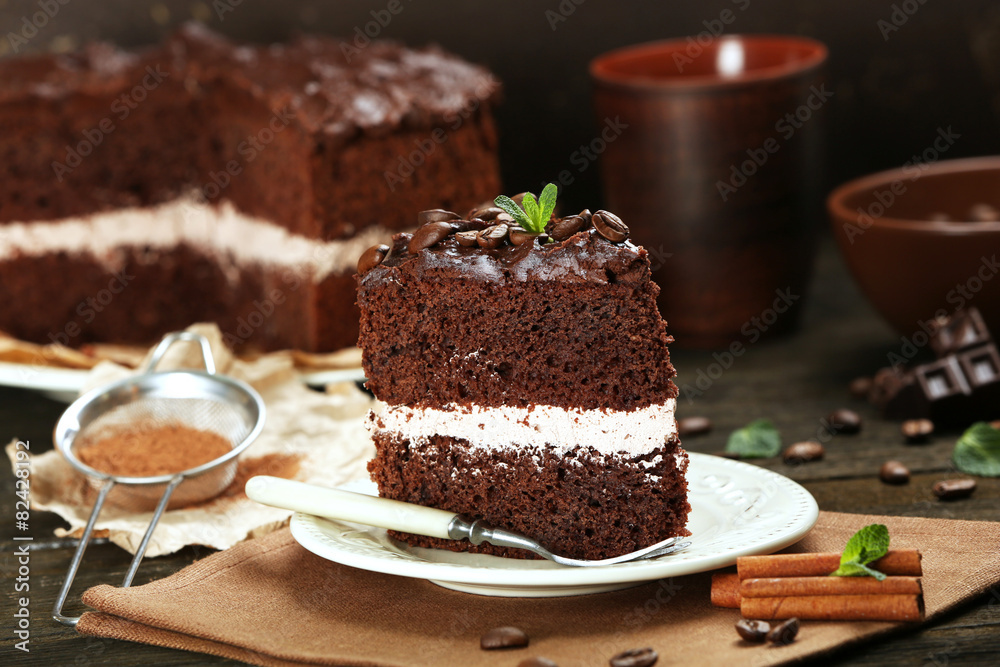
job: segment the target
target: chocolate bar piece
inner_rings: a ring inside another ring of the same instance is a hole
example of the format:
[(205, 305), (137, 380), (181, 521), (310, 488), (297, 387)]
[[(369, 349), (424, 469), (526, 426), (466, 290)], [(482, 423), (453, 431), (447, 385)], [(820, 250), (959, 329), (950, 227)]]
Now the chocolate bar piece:
[(975, 307), (958, 311), (949, 318), (943, 320), (930, 340), (930, 345), (939, 359), (969, 348), (993, 342), (991, 336), (978, 310)]
[(931, 339), (931, 347), (940, 355), (936, 361), (919, 365), (911, 369), (883, 368), (875, 375), (868, 400), (881, 409), (884, 417), (891, 419), (910, 419), (927, 418), (942, 424), (967, 425), (973, 421), (1000, 417), (1000, 354), (978, 311), (974, 309), (960, 311), (942, 323)]

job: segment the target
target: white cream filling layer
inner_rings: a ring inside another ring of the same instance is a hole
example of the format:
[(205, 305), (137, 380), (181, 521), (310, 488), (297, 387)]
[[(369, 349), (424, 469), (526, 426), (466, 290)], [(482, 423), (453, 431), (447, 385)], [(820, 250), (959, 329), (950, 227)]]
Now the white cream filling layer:
[(675, 415), (676, 399), (669, 399), (665, 402), (630, 411), (569, 409), (539, 404), (529, 408), (465, 406), (452, 405), (445, 409), (386, 406), (382, 412), (371, 417), (374, 429), (399, 433), (413, 442), (439, 435), (467, 440), (475, 448), (498, 449), (532, 447), (561, 454), (576, 447), (590, 447), (603, 455), (638, 456), (648, 454), (663, 446), (665, 439), (677, 434)]
[(305, 277), (318, 281), (331, 274), (353, 270), (360, 255), (370, 246), (388, 241), (393, 232), (380, 226), (366, 228), (350, 239), (323, 242), (293, 234), (280, 226), (240, 213), (229, 201), (217, 206), (201, 203), (189, 198), (181, 198), (158, 206), (142, 208), (129, 208), (52, 221), (20, 222), (0, 225), (0, 261), (20, 255), (35, 256), (60, 252), (90, 255), (109, 271), (116, 271), (122, 267), (125, 258), (121, 250), (129, 246), (148, 247), (155, 250), (166, 250), (184, 243), (199, 249), (218, 260), (224, 266), (264, 265), (290, 269)]

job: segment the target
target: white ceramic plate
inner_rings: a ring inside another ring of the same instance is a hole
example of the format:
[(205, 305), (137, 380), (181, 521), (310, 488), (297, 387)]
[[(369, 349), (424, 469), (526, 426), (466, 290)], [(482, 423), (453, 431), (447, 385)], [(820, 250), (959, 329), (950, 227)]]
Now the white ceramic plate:
[[(548, 561), (514, 559), (414, 547), (389, 539), (385, 530), (296, 513), (291, 520), (292, 535), (302, 546), (323, 558), (358, 568), (402, 576), (427, 579), (446, 588), (482, 595), (513, 597), (548, 597), (587, 594), (619, 589), (652, 580), (706, 571), (734, 564), (738, 556), (771, 553), (802, 539), (818, 519), (818, 507), (812, 496), (801, 486), (780, 474), (749, 464), (710, 455), (691, 453), (688, 479), (691, 508), (688, 525), (691, 545), (684, 551), (654, 559), (601, 567), (583, 568), (561, 566)], [(343, 488), (377, 495), (373, 482), (357, 482)]]
[[(0, 386), (6, 386), (36, 390), (55, 400), (70, 403), (77, 397), (89, 371), (0, 362)], [(317, 371), (301, 374), (302, 381), (307, 384), (317, 386), (346, 381), (361, 381), (365, 379), (364, 372), (360, 367), (348, 369)]]

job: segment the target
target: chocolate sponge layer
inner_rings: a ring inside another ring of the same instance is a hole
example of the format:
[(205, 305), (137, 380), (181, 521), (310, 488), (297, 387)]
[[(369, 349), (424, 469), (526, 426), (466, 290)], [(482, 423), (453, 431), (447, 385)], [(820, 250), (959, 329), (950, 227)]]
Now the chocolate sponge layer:
[(363, 281), (358, 295), (362, 314), (359, 344), (365, 352), (364, 362), (370, 388), (379, 399), (391, 404), (440, 406), (451, 403), (474, 403), (486, 406), (546, 404), (554, 406), (632, 410), (677, 396), (667, 346), (670, 339), (655, 304), (658, 288), (650, 281), (629, 284), (605, 282), (509, 281), (506, 285), (485, 283), (450, 275), (446, 269), (432, 280), (410, 274), (404, 266), (380, 281)]
[[(463, 440), (438, 435), (422, 442), (412, 442), (398, 433), (377, 430), (373, 435), (377, 454), (367, 466), (383, 497), (448, 510), (532, 537), (556, 554), (585, 559), (601, 559), (624, 554), (677, 535), (690, 535), (684, 527), (690, 510), (684, 474), (688, 457), (675, 438), (661, 448), (640, 457), (608, 456), (590, 449), (578, 448), (566, 454), (532, 448), (476, 449)], [(535, 558), (530, 552), (426, 537), (390, 531), (390, 535), (412, 545), (520, 558)]]

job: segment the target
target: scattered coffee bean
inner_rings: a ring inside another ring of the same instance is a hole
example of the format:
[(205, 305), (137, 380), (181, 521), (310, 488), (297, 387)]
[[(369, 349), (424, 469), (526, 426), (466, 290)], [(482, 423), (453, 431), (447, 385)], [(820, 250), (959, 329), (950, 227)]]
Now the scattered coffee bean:
[(991, 427), (995, 428), (996, 429), (1000, 429), (1000, 420), (996, 420), (989, 423)]
[(408, 246), (408, 253), (415, 254), (422, 250), (433, 246), (441, 241), (454, 232), (454, 228), (449, 222), (431, 222), (420, 227), (414, 232), (412, 237)]
[(628, 238), (629, 230), (619, 217), (614, 214), (604, 210), (600, 210), (593, 214), (591, 220), (598, 233), (606, 239), (614, 243), (619, 243), (624, 241)]
[(501, 223), (511, 225), (514, 221), (512, 216), (506, 212), (502, 212), (496, 216), (493, 222), (497, 224)]
[(470, 230), (468, 231), (463, 231), (456, 233), (456, 239), (459, 244), (466, 247), (470, 247), (478, 245), (478, 240), (479, 232), (474, 230)]
[(901, 432), (908, 442), (913, 443), (924, 442), (934, 432), (934, 423), (927, 419), (914, 419), (905, 421), (901, 424)]
[(1000, 210), (989, 204), (984, 203), (980, 203), (972, 206), (969, 211), (969, 217), (971, 221), (982, 222), (989, 222), (1000, 221)]
[(587, 225), (591, 224), (592, 218), (592, 214), (590, 210), (585, 208), (579, 213), (579, 217), (583, 218)]
[(825, 450), (823, 445), (815, 441), (805, 441), (791, 444), (784, 450), (782, 455), (785, 463), (801, 463), (820, 460), (825, 456)]
[(586, 225), (586, 221), (580, 216), (570, 216), (556, 220), (552, 226), (550, 235), (557, 241), (562, 241), (583, 229)]
[(505, 223), (488, 227), (480, 232), (477, 239), (478, 244), (482, 247), (488, 249), (494, 249), (500, 247), (504, 242), (508, 235), (509, 228)]
[(859, 399), (866, 400), (872, 387), (873, 381), (871, 377), (858, 377), (851, 381), (849, 386), (849, 390), (852, 396)]
[(735, 624), (736, 630), (740, 637), (746, 641), (754, 643), (760, 643), (765, 641), (770, 630), (770, 623), (763, 621), (742, 619)]
[(489, 650), (526, 647), (529, 643), (529, 639), (527, 634), (518, 628), (511, 626), (504, 626), (492, 629), (481, 636), (480, 643), (481, 649)]
[(882, 481), (887, 484), (899, 485), (908, 483), (910, 479), (910, 471), (904, 464), (898, 461), (892, 460), (883, 464), (880, 469), (879, 476)]
[(500, 208), (492, 205), (485, 208), (481, 208), (474, 211), (470, 212), (470, 217), (478, 218), (484, 221), (490, 221), (495, 219), (499, 215), (505, 212)]
[(389, 253), (390, 249), (387, 245), (382, 244), (380, 245), (372, 246), (361, 255), (358, 261), (357, 268), (358, 275), (363, 275), (379, 265)]
[(524, 192), (514, 195), (510, 199), (520, 206), (523, 202), (524, 196), (529, 193)]
[(443, 222), (460, 219), (459, 215), (453, 212), (441, 209), (432, 209), (419, 212), (417, 215), (417, 220), (418, 224), (423, 225), (428, 223)]
[(611, 667), (649, 667), (655, 664), (658, 659), (658, 655), (656, 651), (650, 647), (633, 649), (618, 653), (610, 659), (609, 663)]
[(557, 663), (543, 657), (537, 656), (535, 657), (527, 658), (518, 663), (518, 667), (558, 667)]
[(839, 409), (828, 415), (826, 419), (830, 430), (834, 433), (852, 434), (857, 433), (861, 430), (862, 422), (861, 418), (856, 412), (846, 409)]
[(709, 433), (712, 428), (712, 422), (706, 417), (696, 416), (679, 419), (677, 423), (678, 434), (682, 437), (693, 437), (703, 435)]
[(791, 618), (773, 627), (767, 635), (767, 639), (773, 644), (786, 645), (792, 643), (795, 639), (799, 630), (800, 624), (798, 618)]
[(492, 200), (489, 200), (481, 202), (468, 211), (466, 218), (472, 218), (476, 216), (474, 215), (477, 211), (493, 207), (495, 206), (495, 202)]
[(960, 499), (968, 497), (972, 494), (976, 487), (976, 481), (973, 479), (951, 479), (937, 482), (933, 488), (933, 493), (941, 500), (947, 501)]
[(544, 233), (535, 233), (529, 232), (519, 227), (509, 228), (509, 238), (511, 243), (516, 246), (519, 246), (525, 243), (529, 243), (538, 237), (542, 241), (544, 241), (546, 236)]

